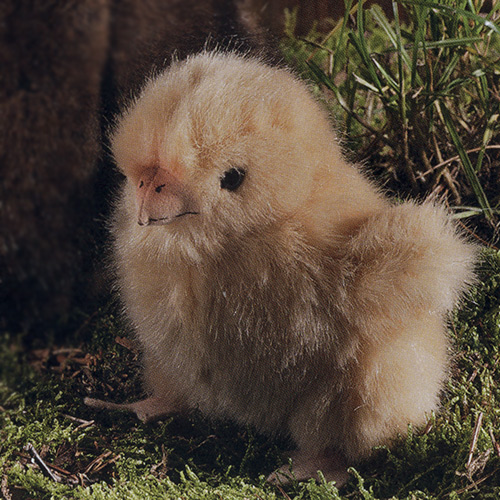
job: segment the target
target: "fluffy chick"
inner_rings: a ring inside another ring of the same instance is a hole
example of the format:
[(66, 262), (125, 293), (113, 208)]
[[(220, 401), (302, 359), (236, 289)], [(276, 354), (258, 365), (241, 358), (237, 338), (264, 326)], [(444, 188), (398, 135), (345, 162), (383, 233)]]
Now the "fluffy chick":
[(420, 427), (439, 405), (439, 396), (449, 368), (449, 344), (445, 320), (473, 278), (474, 248), (457, 235), (444, 210), (430, 203), (393, 205), (342, 156), (327, 115), (304, 84), (284, 69), (270, 67), (256, 59), (225, 53), (204, 53), (175, 64), (150, 81), (119, 121), (112, 139), (114, 158), (127, 179), (113, 221), (116, 267), (124, 306), (143, 349), (145, 383), (152, 398), (128, 405), (113, 405), (89, 399), (92, 406), (129, 408), (143, 418), (197, 407), (208, 416), (229, 418), (267, 433), (289, 435), (298, 446), (292, 461), (297, 479), (313, 477), (320, 468), (327, 478), (342, 483), (346, 478), (345, 465), (366, 457), (375, 445), (387, 444), (410, 424)]

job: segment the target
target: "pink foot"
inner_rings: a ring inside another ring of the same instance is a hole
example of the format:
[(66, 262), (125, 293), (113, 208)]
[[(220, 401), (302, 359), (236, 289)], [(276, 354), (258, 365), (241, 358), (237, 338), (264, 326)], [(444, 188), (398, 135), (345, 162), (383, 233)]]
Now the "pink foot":
[(118, 404), (97, 399), (86, 397), (83, 402), (88, 406), (96, 409), (111, 410), (118, 410), (131, 412), (135, 414), (140, 421), (145, 422), (151, 422), (176, 411), (171, 408), (161, 399), (151, 396), (149, 398), (131, 403)]

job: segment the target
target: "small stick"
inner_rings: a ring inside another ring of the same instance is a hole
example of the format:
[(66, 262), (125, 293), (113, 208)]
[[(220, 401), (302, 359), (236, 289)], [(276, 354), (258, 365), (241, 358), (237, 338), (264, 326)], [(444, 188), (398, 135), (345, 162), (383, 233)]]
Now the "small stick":
[(91, 470), (95, 468), (99, 468), (100, 467), (96, 464), (100, 464), (104, 461), (103, 460), (110, 456), (113, 453), (110, 451), (106, 451), (97, 457), (89, 463), (84, 472), (84, 474), (88, 474)]
[(8, 486), (8, 482), (7, 475), (3, 475), (0, 487), (1, 488), (0, 490), (5, 500), (12, 500), (12, 496), (9, 490)]
[(94, 420), (90, 420), (90, 421), (78, 418), (67, 414), (63, 414), (64, 417), (69, 419), (81, 425), (89, 426), (93, 424), (94, 424)]
[(469, 468), (472, 462), (474, 452), (476, 447), (479, 434), (482, 424), (483, 416), (483, 412), (480, 412), (477, 418), (470, 447), (468, 459), (466, 466), (466, 469), (470, 469)]
[(83, 353), (82, 349), (69, 347), (70, 348), (63, 348), (57, 349), (52, 352), (52, 355), (56, 356), (61, 354), (65, 355), (66, 354), (70, 355), (77, 354), (83, 354)]
[(491, 248), (495, 250), (499, 249), (494, 245), (488, 242), (479, 236), (465, 225), (464, 223), (459, 220), (458, 219), (458, 224), (462, 227), (470, 234), (475, 238), (479, 240), (482, 243)]
[(53, 464), (46, 464), (49, 468), (57, 472), (66, 476), (70, 476), (74, 474), (73, 473)]
[[(456, 494), (460, 495), (471, 489), (476, 488), (480, 484), (484, 482), (491, 477), (499, 472), (500, 469), (497, 468), (478, 480), (473, 482), (465, 487), (455, 492)], [(449, 494), (445, 496), (450, 496)]]
[[(446, 165), (455, 161), (457, 161), (461, 158), (457, 155), (446, 160), (442, 161), (436, 165), (433, 166), (431, 170), (428, 170), (419, 174), (420, 177), (424, 177), (432, 171), (440, 168)], [(465, 152), (468, 154), (480, 151), (483, 147), (476, 147), (478, 148), (474, 148), (467, 151)], [(500, 149), (500, 145), (489, 145), (484, 149)]]
[(286, 500), (291, 500), (291, 498), (279, 484), (276, 484), (276, 486), (279, 490), (280, 492)]
[(120, 458), (121, 460), (121, 455), (115, 455), (115, 456), (106, 462), (102, 462), (95, 467), (94, 468), (92, 471), (93, 473), (97, 473), (98, 472), (119, 460)]
[(95, 420), (91, 420), (89, 421), (85, 420), (65, 414), (63, 414), (63, 416), (79, 424), (74, 430), (73, 428), (73, 432), (76, 432), (92, 426), (95, 425)]
[(475, 369), (469, 378), (467, 382), (469, 384), (473, 382), (477, 376), (478, 375), (478, 371), (479, 370)]
[(83, 474), (85, 476), (91, 472), (96, 473), (114, 463), (122, 457), (120, 455), (116, 455), (107, 461), (104, 461), (113, 454), (111, 451), (107, 451), (102, 454), (94, 459), (86, 468)]
[(82, 488), (85, 487), (85, 479), (84, 474), (80, 473), (78, 473), (78, 477), (80, 485)]
[(129, 339), (125, 337), (116, 336), (115, 338), (115, 342), (135, 354), (139, 354), (139, 349), (136, 343)]
[(425, 428), (422, 433), (424, 435), (426, 435), (430, 433), (433, 428), (433, 423), (432, 419), (430, 419), (427, 424)]
[(493, 432), (491, 428), (489, 430), (490, 437), (493, 445), (493, 447), (497, 456), (500, 457), (500, 446), (498, 442), (496, 440)]
[(27, 450), (31, 457), (31, 462), (37, 465), (41, 469), (42, 474), (56, 482), (60, 482), (60, 479), (52, 472), (47, 464), (43, 460), (37, 452), (31, 443), (28, 443), (25, 448), (26, 452)]

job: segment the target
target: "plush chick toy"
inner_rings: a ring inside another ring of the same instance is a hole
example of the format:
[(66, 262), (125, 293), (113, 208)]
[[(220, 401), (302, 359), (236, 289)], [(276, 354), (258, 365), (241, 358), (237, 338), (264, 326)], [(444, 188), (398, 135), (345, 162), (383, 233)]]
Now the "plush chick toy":
[[(87, 398), (91, 407), (132, 409), (142, 419), (197, 408), (210, 417), (231, 419), (265, 433), (290, 436), (298, 448), (292, 457), (292, 472), (297, 479), (313, 478), (320, 469), (327, 480), (346, 481), (346, 466), (368, 456), (375, 445), (387, 444), (411, 425), (421, 426), (432, 411), (439, 409), (439, 395), (448, 374), (450, 344), (446, 330), (447, 316), (473, 278), (474, 248), (458, 236), (445, 211), (432, 203), (390, 203), (355, 167), (344, 160), (328, 117), (305, 85), (285, 69), (271, 67), (254, 58), (227, 53), (203, 53), (174, 64), (146, 84), (141, 94), (120, 117), (111, 140), (115, 161), (126, 178), (113, 221), (115, 263), (123, 304), (142, 347), (145, 383), (150, 398), (123, 406)], [(288, 464), (270, 477), (275, 479), (289, 471)]]

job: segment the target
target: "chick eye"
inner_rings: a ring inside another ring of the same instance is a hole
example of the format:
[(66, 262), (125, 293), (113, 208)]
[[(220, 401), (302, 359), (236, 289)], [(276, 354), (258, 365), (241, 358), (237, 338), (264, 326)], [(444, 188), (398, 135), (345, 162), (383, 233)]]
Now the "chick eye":
[(232, 168), (226, 171), (221, 179), (221, 188), (226, 190), (232, 191), (236, 190), (242, 183), (245, 177), (245, 170), (238, 168)]

